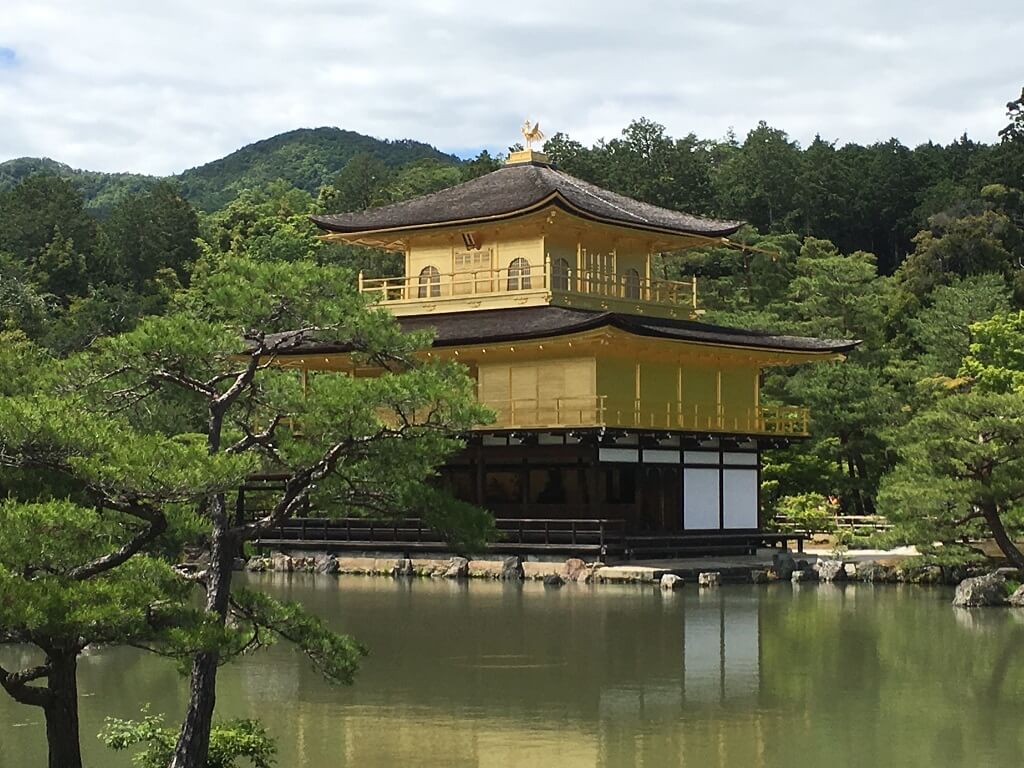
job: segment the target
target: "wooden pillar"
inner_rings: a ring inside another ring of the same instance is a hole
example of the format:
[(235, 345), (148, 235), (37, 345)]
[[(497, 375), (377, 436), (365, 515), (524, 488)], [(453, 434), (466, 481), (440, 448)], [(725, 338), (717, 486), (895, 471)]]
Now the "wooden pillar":
[(677, 367), (677, 413), (678, 421), (676, 427), (681, 429), (685, 427), (685, 421), (683, 401), (683, 367), (680, 363)]
[(475, 485), (476, 491), (476, 505), (483, 507), (485, 502), (484, 488), (485, 474), (485, 456), (484, 447), (482, 442), (475, 445), (476, 462), (475, 460), (476, 474), (476, 481)]
[(658, 300), (653, 291), (652, 280), (652, 261), (653, 255), (652, 248), (648, 246), (645, 268), (645, 290), (641, 292), (641, 298), (645, 300)]
[(576, 276), (576, 291), (582, 293), (583, 291), (583, 257), (582, 244), (580, 239), (578, 236), (577, 241)]
[(529, 485), (530, 475), (529, 466), (525, 454), (521, 460), (520, 469), (521, 501), (521, 517), (525, 518), (529, 516)]
[(634, 416), (633, 420), (634, 426), (640, 427), (645, 426), (642, 422), (641, 407), (642, 409), (641, 394), (641, 363), (638, 359), (635, 365), (635, 386), (634, 409)]
[(721, 364), (719, 361), (716, 370), (716, 408), (715, 423), (717, 428), (721, 429), (723, 425), (724, 407), (722, 400), (722, 375)]
[(595, 443), (591, 448), (590, 455), (586, 468), (588, 491), (588, 498), (590, 514), (591, 518), (598, 518), (602, 517), (600, 491), (598, 459), (599, 449)]
[(755, 369), (753, 385), (753, 410), (751, 422), (748, 428), (752, 431), (757, 432), (762, 430), (760, 415), (759, 395), (761, 374), (761, 370), (759, 366)]
[[(642, 524), (645, 518), (646, 476), (646, 470), (643, 465), (638, 463), (631, 465), (622, 465), (631, 468), (633, 476), (634, 490), (633, 516), (634, 526), (639, 529), (643, 528)], [(638, 447), (638, 455), (642, 449)]]

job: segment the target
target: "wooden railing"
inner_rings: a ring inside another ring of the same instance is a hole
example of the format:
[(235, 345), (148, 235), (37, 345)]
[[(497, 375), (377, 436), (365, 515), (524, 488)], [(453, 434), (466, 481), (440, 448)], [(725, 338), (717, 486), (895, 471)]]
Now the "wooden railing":
[(664, 305), (684, 308), (694, 312), (697, 308), (697, 278), (681, 281), (648, 278), (634, 273), (616, 274), (584, 269), (562, 268), (546, 259), (542, 265), (494, 268), (377, 278), (368, 278), (359, 272), (359, 292), (374, 295), (384, 304), (519, 294), (536, 292), (561, 296), (582, 295), (635, 303), (642, 308), (644, 304)]
[(809, 435), (809, 409), (801, 406), (767, 406), (733, 410), (716, 406), (670, 401), (659, 407), (638, 400), (624, 406), (605, 395), (587, 395), (539, 400), (519, 398), (504, 400), (482, 400), (483, 404), (495, 412), (496, 420), (488, 428), (599, 426), (798, 436)]
[[(305, 547), (325, 546), (384, 546), (388, 549), (430, 550), (450, 546), (441, 534), (424, 524), (421, 518), (405, 518), (382, 520), (349, 517), (332, 519), (304, 517), (292, 519), (264, 533), (257, 543), (263, 547), (302, 543)], [(497, 518), (495, 522), (499, 537), (488, 549), (506, 550), (518, 548), (604, 551), (608, 549), (620, 549), (625, 536), (624, 520), (593, 518)]]
[(796, 520), (781, 514), (776, 514), (771, 521), (771, 525), (779, 531), (798, 533), (808, 536), (815, 534), (832, 533), (839, 531), (845, 531), (860, 536), (865, 536), (888, 531), (893, 527), (886, 517), (879, 515), (831, 515), (821, 519), (828, 522), (820, 522)]

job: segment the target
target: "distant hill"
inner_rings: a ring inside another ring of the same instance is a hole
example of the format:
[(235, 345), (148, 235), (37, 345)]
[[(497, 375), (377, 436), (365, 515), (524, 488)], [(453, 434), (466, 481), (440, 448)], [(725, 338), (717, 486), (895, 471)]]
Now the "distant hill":
[[(421, 159), (430, 159), (447, 164), (459, 164), (460, 160), (427, 144), (410, 140), (382, 140), (339, 128), (322, 127), (290, 131), (246, 146), (218, 160), (190, 169), (172, 177), (180, 182), (184, 196), (200, 209), (215, 210), (233, 199), (240, 190), (278, 179), (284, 179), (313, 194), (343, 168), (350, 158), (359, 153), (370, 153), (389, 165), (398, 166)], [(108, 173), (79, 170), (48, 158), (19, 158), (0, 163), (0, 190), (9, 188), (25, 177), (37, 173), (51, 173), (70, 179), (80, 190), (88, 208), (102, 213), (126, 195), (145, 190), (160, 177), (126, 173)]]
[(106, 211), (126, 195), (146, 190), (157, 181), (160, 177), (128, 173), (108, 173), (80, 170), (48, 158), (35, 158), (23, 157), (0, 163), (0, 191), (13, 187), (26, 177), (36, 174), (44, 173), (59, 176), (71, 180), (79, 190), (86, 203), (87, 208), (101, 212)]
[(376, 156), (389, 165), (398, 166), (417, 160), (428, 159), (455, 164), (461, 162), (454, 156), (446, 154), (427, 144), (410, 140), (381, 140), (343, 129), (323, 127), (290, 131), (246, 146), (220, 159), (186, 171), (179, 176), (186, 198), (202, 210), (217, 209), (231, 200), (242, 189), (278, 179), (286, 179), (299, 188), (314, 193), (342, 169), (352, 156), (359, 153), (368, 153)]

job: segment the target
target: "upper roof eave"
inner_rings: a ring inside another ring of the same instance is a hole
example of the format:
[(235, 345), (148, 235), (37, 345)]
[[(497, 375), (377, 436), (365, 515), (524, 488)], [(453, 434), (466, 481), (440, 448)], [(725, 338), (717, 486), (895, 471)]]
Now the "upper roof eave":
[(324, 230), (344, 235), (363, 236), (476, 224), (521, 216), (550, 204), (555, 204), (582, 217), (619, 227), (665, 235), (717, 238), (729, 235), (742, 226), (742, 222), (710, 219), (652, 205), (601, 188), (541, 164), (521, 164), (510, 166), (440, 191), (401, 202), (357, 212), (311, 216), (311, 220)]
[(688, 230), (663, 228), (649, 225), (635, 224), (596, 215), (575, 206), (557, 191), (535, 204), (505, 213), (470, 218), (376, 229), (342, 228), (324, 221), (324, 217), (313, 215), (309, 217), (316, 225), (330, 232), (323, 238), (330, 239), (332, 235), (339, 235), (340, 239), (355, 238), (361, 239), (400, 235), (408, 233), (440, 230), (448, 228), (473, 226), (521, 218), (553, 206), (586, 220), (621, 228), (672, 238), (695, 238), (712, 242), (717, 242), (738, 230), (743, 224), (734, 222), (730, 227), (710, 232), (697, 232)]

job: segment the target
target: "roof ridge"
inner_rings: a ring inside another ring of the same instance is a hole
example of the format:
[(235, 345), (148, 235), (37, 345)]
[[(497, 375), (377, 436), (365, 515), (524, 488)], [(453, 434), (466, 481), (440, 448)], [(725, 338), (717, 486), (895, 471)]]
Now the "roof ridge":
[(613, 202), (597, 194), (576, 182), (580, 182), (587, 183), (568, 174), (552, 168), (551, 170), (563, 177), (565, 181), (581, 192), (595, 198), (626, 215), (637, 219), (647, 224), (653, 224), (649, 219), (632, 212)]

